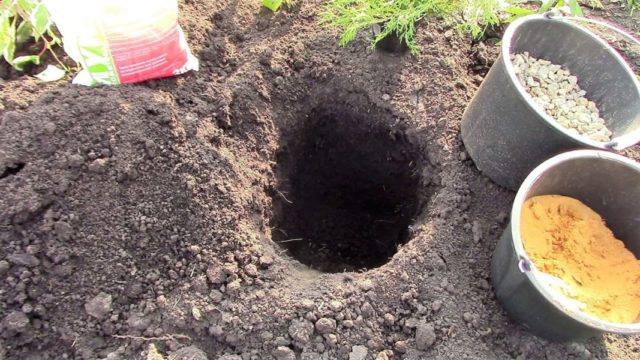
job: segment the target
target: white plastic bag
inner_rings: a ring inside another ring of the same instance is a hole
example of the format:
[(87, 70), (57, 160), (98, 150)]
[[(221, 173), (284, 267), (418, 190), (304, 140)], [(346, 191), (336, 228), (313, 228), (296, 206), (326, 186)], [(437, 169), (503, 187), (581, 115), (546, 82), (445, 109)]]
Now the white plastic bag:
[(198, 70), (198, 61), (190, 51), (178, 22), (178, 7), (177, 0), (43, 0), (62, 36), (65, 50), (73, 59), (81, 64), (83, 69), (72, 82), (76, 84), (90, 85), (103, 84), (113, 85), (139, 82), (150, 79), (178, 75), (191, 70)]

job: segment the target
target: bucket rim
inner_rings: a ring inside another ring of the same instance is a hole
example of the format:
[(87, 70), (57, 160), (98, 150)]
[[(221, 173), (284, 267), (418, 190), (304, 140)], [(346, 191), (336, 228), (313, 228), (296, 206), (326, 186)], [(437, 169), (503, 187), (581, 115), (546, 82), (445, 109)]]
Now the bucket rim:
[(594, 41), (601, 45), (603, 49), (612, 55), (631, 81), (635, 86), (638, 99), (640, 99), (640, 83), (629, 65), (624, 59), (609, 43), (586, 28), (568, 20), (564, 20), (560, 17), (551, 18), (544, 14), (534, 14), (519, 18), (512, 23), (506, 30), (502, 40), (500, 54), (503, 59), (507, 73), (517, 90), (519, 95), (529, 108), (544, 120), (547, 125), (558, 131), (580, 145), (603, 150), (623, 150), (640, 142), (640, 128), (619, 136), (613, 138), (608, 142), (599, 142), (580, 135), (573, 134), (560, 124), (535, 102), (533, 98), (521, 83), (517, 76), (511, 59), (512, 41), (516, 33), (524, 24), (534, 21), (549, 21), (558, 23), (584, 33)]
[(640, 333), (640, 322), (628, 324), (609, 322), (577, 310), (570, 309), (563, 305), (548, 289), (541, 280), (540, 270), (530, 271), (536, 267), (525, 250), (520, 234), (520, 220), (522, 207), (528, 196), (531, 188), (547, 171), (563, 163), (579, 159), (601, 159), (614, 162), (627, 167), (637, 172), (640, 179), (640, 164), (626, 157), (605, 151), (597, 150), (576, 150), (557, 155), (544, 162), (531, 172), (521, 186), (516, 195), (511, 213), (511, 241), (517, 257), (522, 265), (519, 270), (524, 273), (540, 294), (550, 303), (560, 311), (571, 318), (583, 324), (601, 331), (623, 334), (635, 334)]

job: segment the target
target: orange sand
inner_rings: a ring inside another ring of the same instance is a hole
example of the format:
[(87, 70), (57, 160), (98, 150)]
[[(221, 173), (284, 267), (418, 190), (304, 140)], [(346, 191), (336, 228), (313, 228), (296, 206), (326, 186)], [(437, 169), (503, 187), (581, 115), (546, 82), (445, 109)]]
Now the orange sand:
[(565, 285), (564, 295), (582, 304), (582, 311), (604, 320), (619, 323), (631, 323), (640, 321), (640, 262), (608, 228), (600, 216), (578, 200), (564, 196), (548, 195), (531, 198), (526, 201), (521, 215), (521, 234), (525, 249), (538, 269), (563, 281)]

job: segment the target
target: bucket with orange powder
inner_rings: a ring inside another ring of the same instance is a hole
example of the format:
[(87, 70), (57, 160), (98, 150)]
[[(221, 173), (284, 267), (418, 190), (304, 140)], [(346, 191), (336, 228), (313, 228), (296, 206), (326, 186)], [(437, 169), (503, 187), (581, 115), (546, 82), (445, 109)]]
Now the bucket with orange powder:
[(494, 254), (492, 264), (492, 280), (498, 300), (510, 316), (536, 335), (555, 341), (581, 340), (605, 332), (628, 334), (640, 333), (640, 220), (640, 164), (621, 156), (606, 152), (590, 150), (581, 150), (562, 154), (548, 160), (535, 169), (526, 179), (518, 191), (512, 210), (510, 224), (501, 237)]

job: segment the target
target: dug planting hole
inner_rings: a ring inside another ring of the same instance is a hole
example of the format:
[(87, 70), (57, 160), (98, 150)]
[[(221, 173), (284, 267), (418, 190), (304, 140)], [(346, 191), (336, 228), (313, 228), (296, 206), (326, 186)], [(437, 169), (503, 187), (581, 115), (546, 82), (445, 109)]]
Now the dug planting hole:
[(278, 183), (272, 194), (274, 209), (272, 223), (272, 239), (288, 251), (289, 255), (311, 268), (325, 272), (359, 271), (378, 267), (386, 263), (407, 240), (407, 230), (419, 208), (417, 193), (419, 177), (415, 175), (415, 155), (410, 144), (395, 134), (392, 128), (370, 114), (354, 112), (349, 108), (332, 107), (313, 109), (297, 128), (283, 135), (283, 143), (278, 154)]

